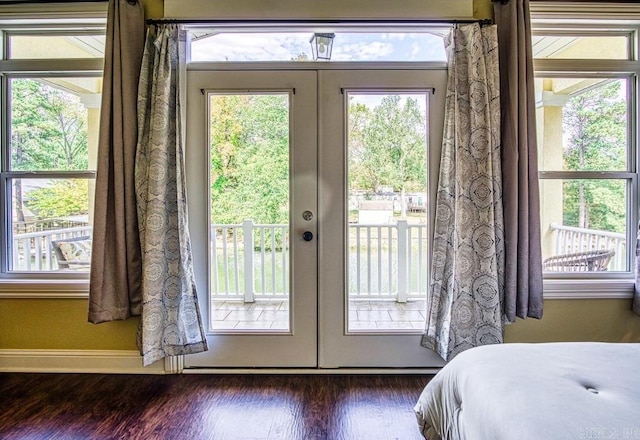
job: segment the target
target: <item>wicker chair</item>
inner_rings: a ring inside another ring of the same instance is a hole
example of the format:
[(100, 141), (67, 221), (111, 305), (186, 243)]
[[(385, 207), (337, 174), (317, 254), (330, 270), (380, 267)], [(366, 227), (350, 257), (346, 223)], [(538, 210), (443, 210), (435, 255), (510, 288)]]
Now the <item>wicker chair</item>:
[(58, 265), (58, 269), (63, 270), (86, 270), (90, 267), (91, 251), (91, 238), (88, 236), (77, 237), (57, 240), (51, 242)]
[(583, 252), (559, 255), (548, 258), (543, 261), (543, 270), (554, 272), (573, 272), (596, 271), (607, 271), (609, 263), (615, 252), (614, 250), (602, 249)]

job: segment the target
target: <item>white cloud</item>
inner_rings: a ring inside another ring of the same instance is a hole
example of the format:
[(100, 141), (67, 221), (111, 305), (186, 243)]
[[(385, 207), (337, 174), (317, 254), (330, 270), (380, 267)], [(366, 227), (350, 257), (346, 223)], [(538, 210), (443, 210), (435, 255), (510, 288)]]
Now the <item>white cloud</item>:
[(381, 35), (383, 39), (397, 40), (402, 41), (403, 39), (404, 41), (407, 36), (407, 34), (403, 33), (384, 33)]
[(358, 43), (336, 46), (336, 42), (334, 45), (332, 60), (339, 61), (366, 60), (376, 60), (382, 58), (394, 52), (394, 44), (375, 41), (368, 43)]
[(302, 52), (308, 53), (310, 49), (309, 44), (301, 34), (299, 38), (277, 34), (230, 34), (220, 34), (212, 37), (199, 40), (192, 43), (192, 61), (254, 61), (289, 60)]

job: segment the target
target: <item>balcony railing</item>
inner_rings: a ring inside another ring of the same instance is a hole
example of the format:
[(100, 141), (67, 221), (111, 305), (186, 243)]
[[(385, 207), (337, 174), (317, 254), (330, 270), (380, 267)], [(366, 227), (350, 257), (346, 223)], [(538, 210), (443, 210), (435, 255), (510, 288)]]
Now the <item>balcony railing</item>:
[(56, 241), (71, 238), (91, 235), (92, 227), (91, 225), (61, 229), (15, 234), (14, 233), (12, 242), (13, 268), (14, 271), (49, 271), (58, 270), (57, 260), (53, 248), (52, 241)]
[[(402, 220), (394, 224), (349, 224), (348, 274), (349, 297), (392, 299), (402, 302), (414, 297), (425, 297), (428, 286), (426, 275), (428, 241), (426, 226), (409, 224)], [(289, 229), (287, 225), (265, 224), (254, 224), (250, 219), (240, 224), (211, 225), (212, 250), (211, 255), (211, 294), (214, 299), (241, 299), (250, 303), (256, 298), (287, 298), (289, 290)], [(51, 241), (91, 235), (91, 225), (17, 234), (13, 234), (13, 271), (51, 271), (59, 270)], [(555, 232), (555, 256), (597, 249), (612, 249), (615, 253), (607, 269), (611, 271), (626, 271), (626, 238), (624, 234), (551, 224), (550, 229)]]
[[(254, 224), (250, 219), (240, 224), (217, 224), (211, 226), (211, 241), (212, 245), (211, 260), (211, 296), (218, 299), (242, 299), (246, 302), (251, 302), (256, 298), (287, 298), (289, 289), (289, 230), (287, 225)], [(405, 221), (399, 221), (395, 224), (349, 225), (349, 297), (389, 299), (393, 298), (402, 302), (411, 297), (424, 297), (427, 289), (426, 271), (423, 266), (427, 264), (427, 242), (426, 225), (410, 225)]]
[(425, 225), (408, 224), (406, 220), (399, 220), (394, 224), (349, 224), (348, 281), (349, 279), (349, 297), (386, 299), (393, 298), (400, 302), (406, 302), (408, 298), (424, 297), (427, 291), (426, 266), (428, 262), (427, 250), (428, 246), (427, 229)]
[(253, 302), (256, 295), (262, 298), (284, 298), (288, 297), (289, 273), (289, 225), (267, 224), (255, 224), (250, 220), (246, 220), (241, 224), (211, 224), (211, 298), (236, 299), (242, 298), (246, 302)]
[(615, 253), (610, 262), (608, 268), (609, 271), (626, 271), (626, 238), (625, 234), (589, 229), (566, 226), (552, 223), (549, 228), (556, 233), (555, 242), (555, 255), (563, 255), (602, 249), (613, 250)]

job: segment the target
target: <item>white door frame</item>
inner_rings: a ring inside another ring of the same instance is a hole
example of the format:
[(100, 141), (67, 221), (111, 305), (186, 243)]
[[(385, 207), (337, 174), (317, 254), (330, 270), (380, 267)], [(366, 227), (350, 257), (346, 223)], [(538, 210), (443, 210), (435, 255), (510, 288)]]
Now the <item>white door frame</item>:
[[(185, 357), (185, 367), (267, 367), (271, 368), (292, 367), (317, 367), (317, 240), (305, 241), (301, 238), (305, 230), (317, 235), (317, 217), (309, 221), (302, 217), (302, 211), (317, 212), (317, 73), (313, 71), (234, 71), (188, 71), (188, 79), (186, 169), (188, 187), (200, 189), (189, 193), (189, 203), (191, 236), (201, 238), (192, 241), (194, 271), (199, 292), (199, 302), (210, 351)], [(209, 331), (210, 303), (209, 295), (209, 241), (208, 220), (209, 210), (208, 189), (209, 176), (207, 95), (209, 91), (229, 92), (234, 90), (240, 92), (288, 92), (290, 96), (290, 174), (292, 178), (290, 194), (290, 280), (289, 285), (290, 331), (276, 333), (246, 332), (233, 334)]]
[[(312, 145), (317, 151), (316, 159), (293, 154), (294, 165), (304, 180), (317, 182), (317, 191), (309, 192), (308, 187), (293, 195), (291, 210), (292, 221), (291, 238), (292, 244), (305, 230), (311, 230), (316, 238), (304, 252), (318, 256), (312, 268), (308, 261), (292, 257), (292, 277), (298, 271), (300, 279), (292, 283), (291, 292), (297, 287), (304, 286), (305, 295), (291, 295), (292, 319), (292, 335), (217, 335), (209, 337), (210, 352), (185, 357), (185, 368), (192, 368), (333, 368), (437, 368), (445, 364), (439, 356), (419, 345), (421, 334), (349, 334), (345, 331), (346, 303), (345, 251), (346, 223), (345, 161), (346, 147), (344, 103), (341, 89), (356, 88), (385, 89), (390, 88), (434, 89), (429, 112), (429, 220), (432, 225), (442, 138), (444, 101), (446, 86), (446, 66), (441, 63), (414, 64), (404, 63), (365, 66), (361, 64), (332, 63), (321, 70), (315, 65), (304, 63), (284, 63), (277, 65), (230, 63), (207, 63), (190, 68), (188, 73), (187, 180), (190, 188), (198, 188), (208, 181), (206, 123), (202, 90), (235, 88), (256, 89), (295, 89), (295, 112), (302, 110), (306, 116), (303, 124), (292, 124), (293, 145)], [(193, 240), (194, 264), (203, 320), (208, 320), (208, 240)], [(198, 215), (209, 202), (206, 190), (189, 192), (190, 225), (193, 237), (207, 237), (207, 212)], [(302, 222), (300, 213), (308, 209), (317, 214), (312, 224)], [(312, 75), (297, 83), (299, 74)]]
[[(331, 70), (319, 72), (319, 112), (320, 116), (319, 167), (319, 212), (321, 216), (319, 227), (319, 367), (324, 368), (360, 368), (364, 367), (401, 368), (425, 368), (442, 366), (445, 362), (434, 352), (419, 345), (422, 334), (347, 333), (346, 328), (347, 311), (346, 254), (347, 221), (346, 178), (346, 94), (343, 90), (364, 88), (374, 90), (394, 89), (433, 90), (428, 111), (429, 215), (430, 225), (433, 221), (443, 126), (443, 112), (447, 73), (445, 69), (427, 71), (413, 70)], [(430, 263), (426, 262), (425, 271)]]

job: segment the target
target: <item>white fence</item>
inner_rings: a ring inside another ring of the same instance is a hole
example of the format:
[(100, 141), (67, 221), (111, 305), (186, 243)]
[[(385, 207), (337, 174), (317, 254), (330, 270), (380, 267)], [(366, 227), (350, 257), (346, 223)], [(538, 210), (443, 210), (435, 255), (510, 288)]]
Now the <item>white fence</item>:
[(50, 271), (58, 269), (57, 262), (53, 248), (52, 241), (91, 235), (92, 227), (91, 225), (77, 227), (27, 233), (13, 234), (12, 241), (12, 268), (16, 271)]
[(408, 224), (406, 220), (400, 220), (395, 224), (373, 225), (352, 224), (349, 227), (348, 279), (350, 297), (367, 298), (394, 298), (399, 302), (406, 302), (409, 297), (425, 297), (427, 290), (428, 239), (426, 225)]
[(221, 224), (211, 225), (211, 298), (243, 298), (245, 302), (253, 302), (256, 296), (274, 298), (286, 298), (289, 290), (289, 225), (263, 224), (255, 224), (250, 220), (246, 220), (241, 224)]
[[(255, 224), (250, 220), (246, 220), (241, 224), (217, 224), (211, 226), (211, 297), (218, 299), (242, 299), (246, 302), (252, 302), (256, 298), (287, 298), (289, 291), (289, 230), (287, 225)], [(349, 225), (349, 250), (348, 254), (349, 296), (363, 298), (393, 298), (403, 302), (412, 297), (424, 297), (427, 287), (426, 271), (428, 242), (425, 225), (410, 225), (405, 221), (398, 221), (397, 224), (371, 225)]]
[(552, 231), (556, 231), (555, 244), (556, 246), (554, 255), (561, 255), (594, 250), (606, 249), (616, 251), (609, 265), (608, 270), (613, 271), (626, 271), (626, 238), (625, 234), (589, 229), (565, 226), (553, 223), (549, 226)]
[[(349, 296), (363, 298), (395, 298), (401, 302), (413, 297), (423, 297), (427, 291), (428, 238), (425, 225), (413, 225), (401, 220), (394, 224), (349, 224), (348, 274)], [(289, 230), (287, 225), (255, 224), (248, 220), (238, 225), (211, 225), (212, 248), (216, 251), (211, 253), (212, 297), (217, 298), (242, 298), (250, 303), (256, 297), (287, 298), (289, 290)], [(58, 269), (52, 241), (91, 235), (92, 227), (89, 225), (48, 231), (12, 234), (12, 269), (18, 271), (50, 271)], [(555, 232), (555, 255), (569, 254), (594, 249), (611, 249), (616, 252), (608, 268), (612, 271), (626, 271), (626, 238), (624, 234), (551, 224), (550, 228)]]

